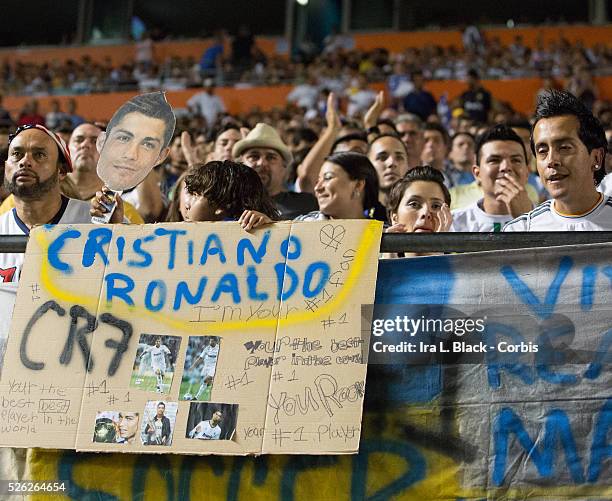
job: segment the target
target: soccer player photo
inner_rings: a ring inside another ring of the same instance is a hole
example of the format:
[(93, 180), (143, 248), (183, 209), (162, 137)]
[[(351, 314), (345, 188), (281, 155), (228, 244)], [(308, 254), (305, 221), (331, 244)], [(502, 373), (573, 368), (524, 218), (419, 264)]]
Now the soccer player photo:
[(145, 406), (141, 431), (141, 438), (143, 445), (151, 445), (168, 446), (172, 444), (172, 439), (178, 408), (178, 402), (173, 402), (159, 401), (148, 401)]
[(215, 336), (190, 336), (189, 338), (183, 373), (179, 395), (179, 400), (186, 400), (209, 401), (211, 397), (221, 339)]
[(103, 411), (97, 413), (94, 427), (93, 442), (102, 443), (133, 444), (135, 441), (139, 426), (139, 413), (128, 411)]
[(186, 438), (202, 440), (232, 440), (234, 436), (236, 427), (238, 410), (238, 404), (199, 403), (199, 402), (190, 403), (190, 407), (186, 431)]
[(175, 369), (175, 364), (179, 350), (181, 338), (177, 336), (169, 336), (150, 334), (141, 334), (134, 362), (130, 383), (130, 387), (147, 391), (165, 394), (169, 393), (171, 387)]

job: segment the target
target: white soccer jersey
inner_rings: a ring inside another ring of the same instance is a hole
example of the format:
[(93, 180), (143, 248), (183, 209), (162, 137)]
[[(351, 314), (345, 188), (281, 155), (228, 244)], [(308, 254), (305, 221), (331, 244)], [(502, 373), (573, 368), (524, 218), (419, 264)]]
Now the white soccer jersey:
[(214, 348), (209, 345), (205, 347), (202, 351), (200, 355), (203, 361), (203, 366), (201, 372), (202, 377), (210, 376), (214, 376), (217, 361), (219, 350), (219, 343)]
[(155, 346), (150, 346), (147, 351), (151, 354), (151, 364), (154, 370), (157, 369), (165, 370), (166, 366), (165, 355), (171, 355), (171, 352), (168, 347), (162, 344), (159, 347)]
[(606, 175), (597, 188), (599, 192), (603, 193), (603, 194), (608, 196), (612, 196), (612, 173)]
[(530, 212), (515, 219), (506, 225), (503, 231), (612, 231), (612, 197), (607, 197), (602, 195), (598, 204), (586, 214), (575, 216), (569, 216), (558, 213), (555, 209), (553, 200), (547, 201), (540, 205)]
[[(64, 224), (91, 223), (90, 206), (88, 202), (62, 197), (62, 205), (55, 217), (51, 220), (49, 224)], [(24, 253), (0, 253), (0, 282), (18, 282), (25, 255)], [(15, 207), (0, 216), (0, 235), (29, 235), (30, 230), (18, 216)]]
[(504, 225), (513, 219), (511, 215), (494, 215), (486, 213), (483, 209), (483, 199), (480, 200), (466, 207), (458, 209), (452, 211), (452, 223), (450, 231), (459, 232), (501, 232)]
[(220, 440), (221, 429), (218, 425), (214, 427), (210, 426), (210, 421), (202, 421), (192, 430), (191, 434), (193, 438), (207, 440)]

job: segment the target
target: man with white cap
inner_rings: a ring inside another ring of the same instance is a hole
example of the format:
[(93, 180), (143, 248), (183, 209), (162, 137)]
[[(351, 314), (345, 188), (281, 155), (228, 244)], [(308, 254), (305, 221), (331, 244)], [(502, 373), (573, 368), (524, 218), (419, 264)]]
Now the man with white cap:
[[(8, 158), (5, 165), (5, 186), (10, 193), (14, 195), (15, 208), (0, 216), (0, 235), (29, 235), (30, 230), (34, 225), (48, 224), (91, 223), (90, 203), (67, 198), (60, 191), (60, 181), (73, 169), (70, 154), (65, 143), (58, 135), (41, 125), (26, 125), (19, 128), (9, 139)], [(24, 257), (24, 253), (0, 253), (0, 282), (17, 282)]]
[(308, 193), (298, 193), (286, 190), (286, 181), (288, 172), (287, 166), (292, 160), (291, 153), (274, 128), (264, 123), (258, 123), (254, 129), (243, 139), (237, 142), (232, 149), (233, 157), (256, 171), (260, 177), (264, 186), (274, 201), (281, 215), (281, 219), (288, 220), (318, 209), (318, 205), (315, 197)]

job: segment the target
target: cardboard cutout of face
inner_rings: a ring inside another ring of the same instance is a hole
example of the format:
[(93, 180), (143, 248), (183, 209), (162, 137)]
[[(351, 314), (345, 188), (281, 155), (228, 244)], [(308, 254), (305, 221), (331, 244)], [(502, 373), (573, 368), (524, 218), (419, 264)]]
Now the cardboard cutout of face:
[(124, 104), (113, 116), (108, 126), (107, 131), (99, 135), (96, 146), (101, 155), (97, 165), (97, 174), (111, 190), (118, 192), (135, 187), (147, 176), (154, 166), (164, 162), (169, 152), (169, 146), (174, 130), (176, 119), (162, 92), (157, 92), (137, 96)]

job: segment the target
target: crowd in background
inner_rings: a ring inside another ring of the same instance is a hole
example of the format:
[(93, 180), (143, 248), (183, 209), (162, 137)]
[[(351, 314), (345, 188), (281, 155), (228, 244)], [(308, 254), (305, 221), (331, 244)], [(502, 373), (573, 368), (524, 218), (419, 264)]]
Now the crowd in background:
[[(247, 230), (277, 219), (316, 220), (334, 218), (371, 217), (385, 221), (391, 231), (406, 231), (401, 212), (404, 192), (393, 191), (394, 185), (406, 190), (411, 183), (431, 183), (436, 224), (426, 231), (498, 231), (511, 219), (527, 212), (550, 197), (538, 175), (532, 144), (532, 117), (516, 112), (509, 103), (498, 101), (481, 82), (481, 77), (519, 77), (531, 74), (543, 75), (541, 94), (549, 94), (551, 89), (564, 89), (572, 94), (587, 114), (593, 113), (605, 130), (608, 150), (612, 132), (612, 105), (601, 98), (592, 74), (611, 70), (612, 52), (605, 46), (586, 47), (561, 40), (529, 49), (518, 36), (510, 47), (502, 47), (497, 39), (457, 48), (425, 47), (391, 55), (384, 49), (365, 52), (350, 48), (350, 40), (340, 37), (329, 39), (323, 52), (299, 62), (265, 58), (247, 32), (241, 44), (233, 44), (233, 53), (224, 57), (222, 39), (206, 51), (200, 62), (173, 59), (159, 67), (144, 59), (121, 68), (95, 64), (87, 58), (61, 66), (4, 65), (1, 84), (10, 92), (53, 92), (82, 83), (82, 91), (121, 90), (120, 82), (129, 81), (142, 91), (164, 88), (169, 79), (182, 80), (186, 86), (203, 86), (202, 91), (191, 96), (185, 109), (175, 109), (176, 126), (168, 157), (137, 187), (123, 195), (128, 221), (239, 220)], [(0, 140), (4, 146), (17, 125), (43, 124), (64, 138), (74, 158), (76, 176), (62, 183), (64, 195), (88, 201), (103, 184), (97, 177), (79, 175), (79, 163), (87, 173), (95, 170), (95, 140), (107, 126), (79, 113), (73, 99), (64, 111), (56, 99), (47, 113), (41, 114), (34, 98), (14, 117), (0, 104)], [(265, 111), (256, 109), (237, 115), (228, 114), (214, 87), (223, 67), (226, 75), (239, 68), (249, 84), (288, 81), (295, 83), (285, 106)], [(478, 154), (489, 141), (518, 143), (526, 174), (510, 171), (487, 196)], [(437, 101), (426, 87), (430, 79), (464, 78), (465, 91), (450, 103), (444, 98)], [(488, 221), (483, 227), (475, 219), (461, 229), (449, 210), (469, 207)], [(610, 155), (594, 167), (602, 174), (611, 172)], [(386, 80), (386, 92), (374, 92), (371, 81)], [(87, 155), (79, 154), (81, 141), (88, 149)], [(12, 204), (9, 196), (0, 213)], [(6, 159), (6, 145), (0, 153)], [(9, 194), (0, 191), (0, 200)]]
[(133, 62), (117, 66), (108, 58), (102, 62), (95, 62), (88, 56), (62, 62), (55, 60), (43, 63), (3, 62), (0, 66), (0, 93), (7, 95), (27, 95), (31, 96), (81, 94), (122, 91), (179, 90), (200, 87), (206, 78), (213, 77), (217, 85), (249, 86), (255, 85), (302, 84), (314, 78), (321, 86), (338, 93), (349, 88), (357, 75), (362, 75), (370, 82), (407, 80), (414, 71), (421, 71), (426, 79), (444, 80), (465, 78), (469, 69), (476, 69), (484, 79), (506, 79), (530, 77), (548, 77), (556, 79), (580, 79), (580, 85), (593, 85), (589, 80), (593, 75), (607, 75), (612, 73), (612, 48), (602, 43), (589, 47), (579, 41), (572, 43), (563, 38), (546, 43), (540, 38), (532, 49), (518, 35), (509, 46), (504, 46), (496, 36), (488, 40), (479, 34), (478, 44), (468, 40), (461, 46), (426, 45), (422, 48), (408, 48), (400, 53), (391, 53), (383, 48), (368, 51), (355, 48), (351, 37), (337, 35), (328, 37), (322, 51), (304, 50), (295, 58), (267, 55), (257, 47), (256, 38), (247, 30), (227, 42), (222, 34), (217, 35), (198, 61), (196, 57), (171, 57), (158, 62), (150, 39), (138, 43)]

